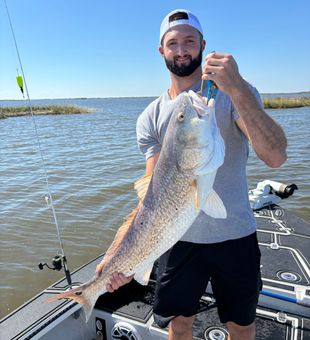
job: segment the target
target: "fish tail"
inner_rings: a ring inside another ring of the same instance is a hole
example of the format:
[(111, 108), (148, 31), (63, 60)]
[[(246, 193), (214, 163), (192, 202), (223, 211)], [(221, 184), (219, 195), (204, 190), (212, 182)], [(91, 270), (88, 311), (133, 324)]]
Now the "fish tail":
[(87, 290), (83, 290), (81, 287), (79, 287), (72, 289), (63, 293), (58, 294), (46, 300), (46, 304), (60, 299), (65, 299), (65, 298), (73, 300), (82, 305), (83, 305), (84, 310), (86, 319), (86, 323), (88, 321), (90, 317), (98, 296), (90, 294), (89, 294)]
[(84, 300), (83, 309), (84, 307), (85, 319), (87, 320), (85, 320), (87, 323), (91, 315), (96, 302), (98, 298), (99, 297), (95, 295), (93, 296), (91, 295), (85, 299)]
[(46, 303), (49, 303), (60, 299), (64, 299), (66, 298), (71, 299), (81, 304), (84, 304), (84, 297), (82, 297), (82, 290), (79, 288), (81, 287), (78, 287), (67, 291), (63, 293), (58, 294), (46, 300)]

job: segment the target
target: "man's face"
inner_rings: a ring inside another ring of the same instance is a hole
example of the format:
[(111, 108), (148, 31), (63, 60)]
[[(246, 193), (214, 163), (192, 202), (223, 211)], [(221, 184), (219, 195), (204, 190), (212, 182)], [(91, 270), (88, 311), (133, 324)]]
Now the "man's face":
[(159, 50), (165, 60), (168, 69), (174, 74), (180, 77), (190, 76), (201, 64), (202, 58), (202, 53), (205, 46), (205, 42), (197, 30), (190, 26), (186, 25), (177, 25), (169, 30), (163, 37), (162, 44)]

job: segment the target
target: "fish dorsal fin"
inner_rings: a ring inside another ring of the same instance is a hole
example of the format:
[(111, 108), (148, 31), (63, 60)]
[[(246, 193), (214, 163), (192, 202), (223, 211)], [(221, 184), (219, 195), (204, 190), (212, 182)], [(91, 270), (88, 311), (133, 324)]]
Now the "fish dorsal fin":
[(140, 202), (144, 202), (143, 201), (145, 197), (152, 177), (152, 175), (146, 175), (142, 177), (135, 182), (134, 187), (137, 192), (138, 197)]
[(104, 259), (105, 262), (114, 255), (120, 245), (125, 237), (126, 237), (127, 233), (130, 229), (131, 225), (132, 225), (139, 210), (139, 208), (135, 208), (130, 214), (128, 214), (120, 228), (118, 230), (116, 234), (112, 243), (105, 254)]

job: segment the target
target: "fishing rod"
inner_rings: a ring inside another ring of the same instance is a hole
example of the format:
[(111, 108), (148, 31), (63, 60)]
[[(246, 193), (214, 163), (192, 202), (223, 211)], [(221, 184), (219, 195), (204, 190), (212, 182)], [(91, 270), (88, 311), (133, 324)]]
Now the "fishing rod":
[(261, 293), (259, 294), (274, 298), (284, 301), (298, 304), (300, 305), (309, 307), (310, 306), (310, 302), (309, 301), (306, 297), (305, 293), (303, 290), (295, 292), (296, 297), (290, 297), (282, 295), (264, 290), (263, 290), (259, 292)]
[[(206, 97), (208, 103), (210, 99), (215, 99), (218, 92), (218, 88), (214, 81), (202, 79), (201, 82), (200, 90), (197, 93), (201, 95), (202, 96)], [(210, 52), (212, 53), (216, 52), (214, 51)], [(212, 74), (214, 74), (213, 72)]]
[(21, 59), (16, 38), (11, 18), (7, 4), (6, 0), (3, 0), (6, 10), (7, 15), (9, 22), (14, 43), (21, 71), (22, 76), (17, 75), (16, 79), (24, 98), (24, 89), (25, 89), (30, 115), (31, 115), (35, 131), (37, 145), (39, 152), (44, 175), (46, 185), (47, 193), (45, 199), (47, 206), (50, 206), (52, 213), (55, 226), (60, 247), (61, 254), (57, 254), (52, 261), (52, 268), (46, 263), (40, 263), (38, 266), (41, 271), (46, 265), (50, 269), (60, 271), (63, 267), (68, 284), (71, 289), (72, 283), (70, 271), (69, 271), (62, 241), (58, 222), (55, 209), (51, 192), (47, 173), (42, 149), (37, 127), (36, 121), (34, 115), (27, 84)]

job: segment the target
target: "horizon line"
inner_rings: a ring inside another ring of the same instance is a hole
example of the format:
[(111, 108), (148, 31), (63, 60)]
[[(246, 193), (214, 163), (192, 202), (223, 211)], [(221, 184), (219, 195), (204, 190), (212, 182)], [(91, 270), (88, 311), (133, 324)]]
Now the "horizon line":
[[(63, 99), (76, 100), (97, 99), (118, 99), (139, 98), (155, 98), (160, 97), (157, 95), (151, 96), (125, 96), (97, 97), (68, 97), (48, 98), (31, 98), (31, 100), (59, 100)], [(259, 94), (264, 95), (268, 95), (293, 94), (297, 94), (310, 93), (310, 90), (304, 90), (306, 91), (288, 92), (262, 92)], [(0, 101), (20, 101), (27, 100), (27, 98), (24, 98), (20, 99), (0, 99)]]

